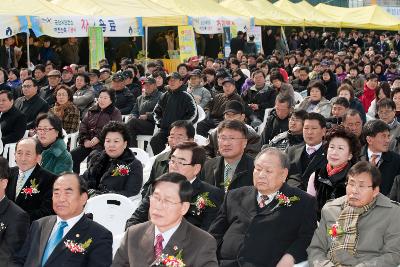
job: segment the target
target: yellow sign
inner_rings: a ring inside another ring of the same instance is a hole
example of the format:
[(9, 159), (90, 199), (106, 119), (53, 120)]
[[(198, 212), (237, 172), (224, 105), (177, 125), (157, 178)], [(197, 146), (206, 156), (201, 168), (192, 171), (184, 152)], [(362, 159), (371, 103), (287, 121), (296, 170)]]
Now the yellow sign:
[(180, 53), (180, 58), (181, 62), (182, 62), (193, 56), (197, 56), (197, 52), (194, 33), (193, 28), (192, 26), (178, 26), (179, 45)]

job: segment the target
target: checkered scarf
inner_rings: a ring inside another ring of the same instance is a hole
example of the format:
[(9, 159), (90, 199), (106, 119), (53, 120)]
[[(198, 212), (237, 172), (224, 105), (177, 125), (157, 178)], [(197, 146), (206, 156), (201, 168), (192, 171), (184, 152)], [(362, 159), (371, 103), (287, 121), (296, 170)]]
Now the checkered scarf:
[(328, 256), (333, 263), (337, 266), (341, 263), (336, 260), (335, 255), (337, 251), (342, 250), (347, 250), (351, 255), (355, 255), (358, 239), (358, 231), (357, 226), (359, 217), (364, 214), (375, 205), (376, 199), (369, 204), (359, 208), (353, 207), (348, 204), (347, 200), (343, 203), (342, 207), (342, 211), (338, 219), (337, 223), (344, 232), (344, 234), (338, 236), (332, 241)]

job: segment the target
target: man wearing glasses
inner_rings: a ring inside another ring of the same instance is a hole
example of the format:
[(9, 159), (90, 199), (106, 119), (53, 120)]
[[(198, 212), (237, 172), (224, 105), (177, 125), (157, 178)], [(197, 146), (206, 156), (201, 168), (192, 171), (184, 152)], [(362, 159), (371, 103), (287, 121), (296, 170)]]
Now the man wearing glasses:
[(182, 120), (178, 120), (171, 124), (168, 139), (168, 145), (169, 147), (159, 154), (156, 157), (152, 166), (150, 177), (144, 185), (142, 191), (142, 198), (146, 195), (149, 187), (155, 180), (157, 178), (163, 174), (167, 173), (169, 165), (168, 163), (173, 151), (177, 145), (185, 141), (194, 141), (195, 131), (194, 126), (189, 122)]
[(379, 120), (368, 121), (364, 126), (362, 135), (365, 139), (366, 145), (362, 148), (359, 160), (369, 161), (370, 163), (378, 168), (382, 176), (382, 181), (379, 187), (380, 191), (383, 195), (388, 195), (393, 185), (395, 177), (400, 174), (400, 155), (390, 150), (390, 128), (383, 120)]
[(244, 186), (248, 186), (253, 185), (252, 174), (254, 167), (254, 159), (244, 152), (247, 145), (248, 130), (246, 126), (243, 122), (236, 120), (228, 120), (220, 123), (217, 129), (218, 139), (218, 144), (220, 156), (210, 159), (205, 164), (200, 175), (200, 179), (209, 183), (226, 191)]
[(180, 258), (185, 266), (198, 267), (218, 267), (216, 255), (217, 244), (214, 238), (204, 231), (194, 226), (184, 219), (184, 215), (189, 211), (192, 199), (193, 189), (187, 177), (175, 172), (161, 175), (155, 182), (150, 198), (150, 207), (149, 209), (150, 221), (130, 227), (126, 232), (121, 244), (115, 255), (112, 267), (127, 266), (156, 266), (160, 259), (161, 255), (168, 256), (174, 256)]
[(10, 177), (6, 192), (8, 198), (14, 202), (29, 214), (31, 222), (40, 218), (53, 214), (52, 203), (52, 187), (56, 178), (55, 174), (51, 173), (44, 169), (38, 164), (41, 160), (41, 146), (36, 138), (24, 138), (19, 141), (16, 146), (15, 159), (17, 166), (12, 168)]
[[(188, 222), (204, 230), (208, 230), (211, 223), (215, 218), (223, 200), (224, 194), (222, 190), (199, 179), (197, 177), (206, 159), (205, 150), (194, 142), (184, 142), (177, 145), (170, 158), (169, 163), (169, 172), (175, 172), (185, 176), (188, 181), (193, 185), (193, 191), (189, 211), (184, 216)], [(138, 208), (127, 222), (126, 227), (147, 221), (149, 216), (149, 206), (151, 206), (151, 200), (150, 196), (152, 191), (152, 187), (150, 187), (146, 195)]]
[(382, 176), (378, 169), (369, 162), (363, 161), (356, 164), (349, 170), (346, 188), (346, 195), (327, 203), (322, 210), (322, 217), (318, 228), (315, 232), (311, 243), (307, 251), (310, 266), (397, 266), (400, 262), (400, 225), (398, 221), (400, 214), (400, 208), (398, 202), (393, 202), (380, 192), (381, 179), (387, 178)]
[(38, 89), (37, 82), (33, 78), (29, 77), (23, 81), (22, 88), (23, 96), (19, 97), (15, 102), (15, 107), (21, 111), (25, 115), (27, 119), (27, 129), (33, 129), (35, 126), (35, 119), (39, 113), (47, 113), (49, 109), (49, 104), (38, 95)]

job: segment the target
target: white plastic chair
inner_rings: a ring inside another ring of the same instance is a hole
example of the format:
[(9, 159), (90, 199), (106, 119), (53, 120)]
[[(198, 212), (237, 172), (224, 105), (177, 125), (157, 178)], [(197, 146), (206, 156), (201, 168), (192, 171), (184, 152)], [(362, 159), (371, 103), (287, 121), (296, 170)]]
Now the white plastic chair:
[(307, 261), (304, 261), (299, 263), (294, 265), (294, 267), (308, 267), (309, 265)]
[(304, 100), (303, 96), (298, 92), (295, 91), (294, 93), (294, 97), (295, 105), (299, 104), (300, 103)]
[(3, 153), (3, 157), (6, 159), (8, 159), (9, 165), (9, 167), (13, 167), (16, 166), (15, 157), (16, 143), (9, 143), (11, 144), (6, 144), (4, 147)]
[[(125, 228), (126, 221), (130, 218), (132, 213), (134, 212), (137, 207), (130, 199), (122, 195), (116, 194), (103, 194), (89, 199), (85, 208), (85, 213), (92, 213), (94, 221), (100, 224), (112, 232), (114, 239), (118, 239), (117, 237), (123, 235)], [(113, 242), (113, 252), (115, 253), (119, 246), (118, 242)], [(119, 238), (119, 242), (122, 240)]]
[(194, 138), (194, 141), (200, 146), (206, 146), (208, 144), (208, 140), (207, 138), (200, 135), (198, 135), (196, 134)]
[(126, 123), (129, 121), (130, 115), (122, 115), (122, 120), (125, 124)]
[(148, 154), (152, 156), (153, 154), (153, 152), (150, 145), (150, 141), (153, 136), (158, 132), (159, 129), (156, 124), (154, 130), (153, 135), (137, 135), (136, 140), (139, 148), (143, 150), (145, 150), (145, 142), (149, 142), (148, 143), (146, 150), (148, 153)]
[[(69, 149), (70, 151), (77, 147), (78, 141), (79, 132), (73, 132), (75, 133), (65, 134), (64, 135), (64, 141), (68, 148), (68, 143), (70, 144), (69, 147)], [(64, 133), (64, 130), (63, 131)]]
[(142, 149), (138, 148), (130, 148), (130, 150), (134, 153), (136, 158), (141, 162), (143, 166), (145, 166), (149, 163), (150, 159), (150, 157), (148, 153)]
[(261, 135), (266, 125), (267, 117), (268, 119), (269, 114), (273, 108), (269, 108), (265, 110), (264, 117), (263, 121), (261, 125), (259, 125), (257, 132), (260, 136)]

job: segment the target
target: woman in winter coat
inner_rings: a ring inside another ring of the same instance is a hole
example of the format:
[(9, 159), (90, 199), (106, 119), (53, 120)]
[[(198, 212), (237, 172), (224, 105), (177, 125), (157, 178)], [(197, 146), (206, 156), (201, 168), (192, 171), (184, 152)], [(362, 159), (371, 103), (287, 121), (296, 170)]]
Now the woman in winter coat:
[(360, 152), (361, 146), (357, 137), (352, 133), (348, 131), (342, 126), (336, 126), (331, 129), (326, 138), (327, 143), (327, 151), (326, 155), (327, 159), (327, 166), (317, 170), (310, 176), (307, 188), (307, 192), (317, 198), (318, 206), (318, 211), (319, 217), (322, 208), (328, 200), (334, 199), (342, 196), (346, 194), (346, 179), (347, 173), (353, 164), (357, 162), (357, 158)]
[(322, 80), (327, 90), (325, 96), (325, 97), (327, 100), (331, 100), (333, 97), (337, 96), (337, 87), (338, 89), (337, 81), (332, 71), (328, 69), (327, 69), (322, 72)]
[(100, 138), (104, 148), (93, 155), (89, 163), (88, 168), (82, 176), (88, 183), (89, 189), (89, 194), (92, 196), (96, 194), (109, 193), (115, 193), (130, 197), (137, 195), (142, 187), (143, 177), (143, 168), (141, 162), (135, 158), (134, 154), (129, 148), (129, 140), (130, 136), (127, 128), (122, 122), (110, 121), (104, 128), (101, 133)]
[(38, 116), (36, 120), (36, 131), (37, 137), (43, 149), (41, 156), (41, 161), (40, 165), (45, 169), (49, 171), (58, 175), (64, 172), (71, 172), (73, 164), (71, 154), (68, 152), (67, 147), (63, 139), (62, 126), (62, 121), (58, 117), (51, 113), (43, 113)]
[(324, 97), (326, 90), (325, 86), (324, 85), (321, 81), (315, 80), (317, 81), (310, 82), (310, 83), (307, 88), (307, 95), (308, 95), (300, 104), (298, 108), (298, 109), (302, 109), (308, 112), (314, 112), (319, 113), (325, 117), (326, 118), (330, 117), (332, 106), (330, 102)]
[(366, 113), (364, 109), (362, 104), (358, 98), (355, 98), (354, 91), (353, 87), (350, 84), (344, 83), (338, 88), (338, 96), (346, 98), (349, 101), (350, 105), (350, 109), (354, 109), (358, 111), (359, 112), (364, 123), (366, 122)]
[(111, 121), (122, 121), (121, 112), (114, 106), (115, 98), (116, 98), (114, 89), (104, 88), (99, 93), (98, 103), (90, 108), (80, 124), (78, 140), (79, 140), (79, 146), (71, 151), (74, 166), (72, 170), (76, 173), (80, 173), (80, 163), (94, 150), (101, 150), (102, 148), (100, 142), (100, 134), (104, 126)]

